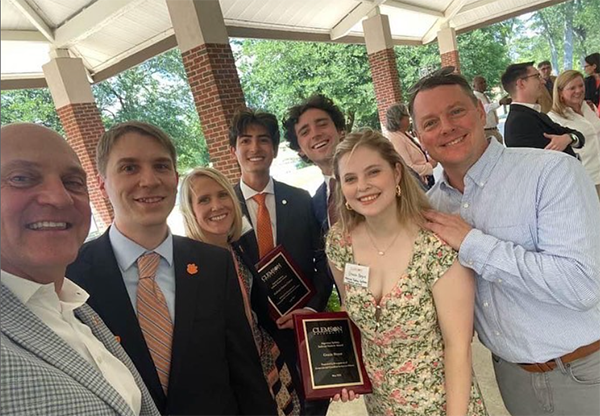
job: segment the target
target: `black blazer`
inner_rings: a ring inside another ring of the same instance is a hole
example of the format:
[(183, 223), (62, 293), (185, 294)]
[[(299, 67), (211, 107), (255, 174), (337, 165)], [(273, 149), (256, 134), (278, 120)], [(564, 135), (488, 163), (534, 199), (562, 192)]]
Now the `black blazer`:
[[(282, 245), (300, 268), (304, 275), (314, 283), (316, 293), (306, 306), (321, 312), (326, 306), (333, 287), (333, 283), (327, 274), (327, 264), (321, 232), (312, 209), (311, 198), (307, 191), (274, 180), (274, 191), (276, 203), (277, 242)], [(257, 238), (255, 232), (248, 232), (239, 239), (239, 245), (246, 253), (254, 265), (259, 262), (259, 255)], [(250, 219), (249, 213), (239, 184), (236, 184), (235, 190), (241, 205), (243, 213)]]
[[(544, 149), (550, 141), (543, 135), (544, 133), (561, 135), (564, 134), (575, 134), (579, 139), (579, 143), (578, 148), (582, 147), (586, 141), (582, 133), (560, 125), (551, 120), (546, 114), (538, 112), (528, 107), (517, 104), (511, 104), (509, 113), (504, 126), (504, 136), (506, 147), (527, 147)], [(577, 156), (570, 145), (563, 152), (575, 157)]]
[[(119, 337), (123, 347), (131, 358), (148, 388), (161, 414), (184, 415), (277, 414), (276, 407), (266, 384), (251, 330), (246, 319), (239, 285), (229, 251), (183, 237), (173, 236), (173, 244), (176, 287), (175, 316), (168, 398), (164, 394), (119, 269), (107, 231), (103, 236), (82, 246), (76, 261), (68, 267), (66, 275), (91, 294), (88, 302), (101, 317), (112, 332)], [(199, 270), (197, 274), (188, 274), (187, 264), (196, 264)]]
[(328, 216), (328, 209), (327, 186), (325, 180), (317, 190), (312, 198), (312, 205), (315, 216), (317, 219), (318, 223), (321, 227), (323, 234), (326, 234), (329, 229)]
[(596, 86), (596, 82), (595, 77), (591, 76), (587, 76), (584, 81), (585, 87), (585, 100), (592, 101), (598, 108), (600, 101), (600, 88)]

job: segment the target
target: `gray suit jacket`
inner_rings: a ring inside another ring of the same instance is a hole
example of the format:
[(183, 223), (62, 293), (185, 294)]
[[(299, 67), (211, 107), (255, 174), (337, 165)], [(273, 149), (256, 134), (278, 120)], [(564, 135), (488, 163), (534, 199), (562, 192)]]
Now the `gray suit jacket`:
[[(134, 416), (133, 411), (100, 373), (39, 319), (4, 286), (0, 284), (1, 291), (0, 306), (0, 327), (1, 331), (0, 346), (1, 369), (0, 374), (0, 415), (121, 415)], [(76, 317), (89, 327), (93, 333), (115, 357), (122, 361), (131, 372), (142, 393), (141, 416), (159, 416), (158, 412), (149, 393), (129, 358), (97, 314), (87, 304), (75, 310)]]

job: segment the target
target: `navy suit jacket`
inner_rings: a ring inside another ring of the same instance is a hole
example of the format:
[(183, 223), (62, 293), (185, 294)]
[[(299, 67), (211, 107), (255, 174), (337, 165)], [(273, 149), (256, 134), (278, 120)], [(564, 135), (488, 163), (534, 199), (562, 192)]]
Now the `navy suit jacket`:
[[(122, 345), (136, 366), (161, 413), (172, 415), (184, 415), (277, 414), (276, 409), (264, 377), (252, 333), (245, 315), (240, 289), (230, 253), (223, 249), (183, 237), (173, 236), (173, 256), (176, 286), (175, 315), (168, 397), (162, 390), (155, 367), (145, 341), (123, 280), (107, 231), (104, 235), (84, 245), (76, 261), (67, 268), (67, 276), (86, 290), (90, 295), (89, 303), (101, 317), (112, 332), (120, 338)], [(199, 272), (191, 274), (187, 272), (188, 265), (196, 265)]]
[[(583, 146), (585, 142), (584, 135), (575, 130), (560, 125), (551, 120), (547, 115), (536, 111), (528, 107), (517, 104), (512, 104), (504, 127), (504, 136), (506, 147), (527, 147), (544, 149), (550, 141), (543, 135), (544, 133), (560, 135), (565, 134), (575, 134), (579, 139), (579, 148)], [(573, 157), (577, 156), (570, 145), (563, 151)]]
[(322, 230), (322, 234), (325, 236), (329, 229), (328, 216), (328, 209), (327, 186), (325, 180), (319, 187), (312, 198), (312, 205), (315, 216)]

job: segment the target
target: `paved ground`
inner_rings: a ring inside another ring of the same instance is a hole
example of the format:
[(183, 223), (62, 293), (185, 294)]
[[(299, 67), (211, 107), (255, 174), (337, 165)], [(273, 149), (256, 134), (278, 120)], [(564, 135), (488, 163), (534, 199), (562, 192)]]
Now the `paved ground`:
[[(484, 397), (484, 400), (490, 416), (510, 416), (503, 404), (496, 384), (489, 351), (478, 342), (476, 340), (473, 344), (473, 362), (475, 373)], [(367, 416), (365, 405), (362, 399), (349, 403), (332, 403), (326, 416)]]

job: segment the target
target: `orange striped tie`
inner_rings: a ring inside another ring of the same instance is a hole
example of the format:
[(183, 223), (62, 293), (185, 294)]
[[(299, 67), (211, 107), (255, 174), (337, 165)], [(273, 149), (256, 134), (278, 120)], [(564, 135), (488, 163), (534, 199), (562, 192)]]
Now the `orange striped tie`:
[(253, 196), (252, 199), (258, 204), (257, 221), (257, 236), (259, 248), (259, 255), (262, 259), (267, 253), (273, 249), (274, 245), (273, 238), (273, 234), (269, 212), (265, 203), (266, 195), (264, 192)]
[(156, 273), (160, 259), (160, 255), (156, 253), (149, 253), (139, 257), (137, 261), (139, 273), (139, 281), (137, 295), (137, 304), (138, 320), (148, 348), (155, 365), (159, 379), (165, 393), (167, 394), (170, 366), (173, 326), (165, 298), (155, 280)]

